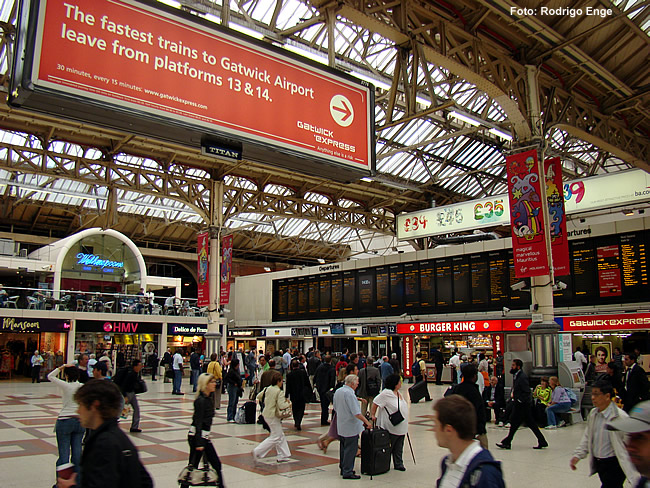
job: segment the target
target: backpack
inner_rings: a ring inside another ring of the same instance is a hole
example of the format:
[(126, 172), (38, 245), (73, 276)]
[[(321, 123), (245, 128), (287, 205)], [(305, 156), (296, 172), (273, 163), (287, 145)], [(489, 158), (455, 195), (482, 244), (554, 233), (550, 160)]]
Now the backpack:
[(578, 400), (577, 396), (573, 390), (568, 388), (564, 388), (571, 402), (571, 406), (572, 408), (576, 406), (578, 404)]
[(119, 387), (122, 392), (123, 390), (124, 383), (127, 377), (129, 369), (126, 367), (120, 367), (116, 372), (112, 379), (113, 382)]
[(419, 363), (420, 360), (417, 360), (413, 363), (412, 368), (412, 372), (413, 376), (420, 376), (421, 374), (421, 369)]
[(381, 379), (377, 376), (373, 377), (369, 377), (367, 369), (366, 372), (366, 392), (367, 396), (375, 396), (380, 393), (381, 385)]

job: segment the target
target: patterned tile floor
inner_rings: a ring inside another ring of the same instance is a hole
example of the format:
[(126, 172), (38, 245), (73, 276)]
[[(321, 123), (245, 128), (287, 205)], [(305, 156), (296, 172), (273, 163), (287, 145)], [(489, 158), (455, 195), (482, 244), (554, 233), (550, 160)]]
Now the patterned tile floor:
[[(371, 480), (366, 475), (359, 481), (343, 481), (338, 475), (338, 443), (333, 443), (325, 456), (317, 447), (314, 441), (326, 428), (320, 426), (320, 407), (316, 404), (309, 404), (302, 431), (294, 431), (291, 419), (284, 422), (293, 461), (278, 465), (272, 453), (255, 467), (250, 451), (267, 435), (260, 426), (231, 424), (225, 421), (226, 396), (217, 414), (212, 430), (213, 443), (224, 465), (225, 484), (229, 488), (249, 488), (261, 481), (266, 488), (286, 487), (295, 482), (305, 483), (326, 481), (328, 488), (343, 486), (386, 486), (397, 484), (406, 488), (433, 487), (440, 471), (440, 461), (447, 452), (437, 446), (432, 430), (431, 403), (412, 404), (410, 415), (410, 432), (417, 463), (413, 463), (407, 444), (404, 455), (407, 472), (390, 471)], [(53, 428), (61, 403), (56, 387), (48, 383), (33, 384), (26, 382), (0, 381), (0, 486), (4, 488), (51, 487), (54, 481), (54, 470), (57, 453)], [(190, 392), (182, 397), (170, 395), (171, 385), (159, 381), (149, 384), (149, 392), (139, 396), (142, 414), (142, 434), (130, 434), (157, 487), (177, 487), (176, 476), (186, 463), (187, 451), (186, 433), (191, 420), (193, 396)], [(527, 428), (517, 433), (511, 451), (491, 449), (496, 458), (502, 461), (507, 484), (511, 486), (544, 487), (596, 487), (600, 485), (596, 477), (588, 478), (587, 461), (581, 462), (576, 472), (570, 471), (568, 464), (572, 451), (582, 435), (584, 423), (553, 431), (543, 431), (552, 447), (541, 451), (530, 449), (535, 443), (534, 435)], [(506, 435), (505, 430), (489, 424), (488, 433), (491, 447)], [(430, 386), (433, 398), (440, 398), (446, 387)], [(186, 380), (183, 391), (192, 392)], [(122, 425), (128, 432), (129, 422), (123, 421)]]

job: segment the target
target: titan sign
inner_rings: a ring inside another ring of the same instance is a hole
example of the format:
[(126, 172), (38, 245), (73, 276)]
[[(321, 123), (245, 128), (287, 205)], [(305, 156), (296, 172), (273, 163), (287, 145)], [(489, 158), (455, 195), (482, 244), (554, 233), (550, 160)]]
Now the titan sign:
[[(243, 158), (284, 165), (278, 151), (295, 164), (296, 155), (303, 166), (298, 169), (308, 173), (320, 172), (313, 162), (328, 163), (347, 173), (363, 177), (374, 170), (374, 91), (372, 86), (263, 42), (257, 41), (176, 9), (128, 0), (25, 0), (21, 5), (10, 104), (162, 137), (194, 144), (204, 136), (215, 137), (225, 144), (244, 141)], [(181, 125), (186, 131), (170, 130)]]

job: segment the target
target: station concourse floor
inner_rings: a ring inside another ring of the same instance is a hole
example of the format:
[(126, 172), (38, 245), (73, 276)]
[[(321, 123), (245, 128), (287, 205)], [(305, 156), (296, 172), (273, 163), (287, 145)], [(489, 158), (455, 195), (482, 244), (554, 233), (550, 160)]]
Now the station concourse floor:
[[(364, 476), (358, 481), (340, 479), (338, 471), (338, 442), (331, 443), (326, 456), (317, 447), (315, 439), (328, 428), (320, 426), (320, 404), (308, 404), (302, 432), (294, 430), (291, 418), (283, 423), (294, 461), (283, 464), (276, 463), (274, 450), (255, 467), (250, 451), (267, 435), (260, 425), (242, 425), (226, 422), (227, 395), (222, 395), (222, 408), (217, 410), (212, 429), (212, 441), (224, 465), (224, 479), (226, 488), (248, 488), (258, 486), (283, 488), (313, 482), (318, 486), (337, 487), (387, 487), (396, 485), (405, 488), (434, 487), (440, 472), (440, 461), (448, 452), (437, 445), (432, 428), (432, 402), (421, 402), (411, 406), (409, 430), (417, 462), (415, 466), (406, 441), (404, 451), (406, 472), (392, 471), (374, 477)], [(49, 383), (32, 384), (28, 382), (0, 381), (0, 485), (4, 488), (51, 487), (55, 481), (56, 440), (53, 428), (61, 403), (56, 387)], [(129, 434), (157, 487), (177, 487), (176, 476), (187, 463), (188, 446), (186, 437), (192, 414), (194, 396), (186, 378), (183, 383), (184, 396), (171, 396), (171, 383), (153, 382), (148, 378), (148, 392), (138, 396), (141, 408), (143, 433)], [(581, 461), (576, 472), (569, 469), (569, 459), (583, 432), (584, 422), (552, 431), (542, 430), (551, 447), (540, 451), (532, 450), (537, 441), (529, 429), (523, 428), (516, 434), (511, 451), (501, 451), (493, 445), (507, 435), (507, 431), (490, 423), (488, 429), (490, 449), (495, 458), (501, 461), (507, 486), (532, 488), (587, 487), (600, 486), (597, 476), (588, 477), (588, 459)], [(429, 384), (433, 400), (440, 398), (448, 386), (436, 386)], [(121, 421), (121, 426), (128, 432), (131, 420)], [(357, 457), (356, 472), (360, 471), (360, 461)], [(409, 385), (404, 384), (404, 395)]]

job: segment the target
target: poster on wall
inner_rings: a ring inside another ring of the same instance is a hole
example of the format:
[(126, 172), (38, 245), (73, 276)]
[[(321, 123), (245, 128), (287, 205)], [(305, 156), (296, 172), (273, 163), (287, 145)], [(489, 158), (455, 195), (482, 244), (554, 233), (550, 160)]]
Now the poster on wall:
[(414, 361), (414, 337), (411, 335), (405, 335), (402, 339), (402, 346), (403, 368), (403, 376), (406, 378), (412, 377), (412, 365)]
[(549, 228), (551, 243), (552, 259), (552, 263), (555, 276), (565, 276), (570, 274), (569, 261), (568, 239), (566, 225), (566, 215), (564, 203), (562, 176), (562, 168), (560, 158), (553, 158), (544, 160), (544, 167), (546, 183), (546, 193), (549, 215)]
[(208, 232), (203, 232), (198, 235), (197, 252), (197, 274), (198, 278), (197, 295), (197, 306), (202, 307), (209, 306), (209, 236)]
[(510, 206), (510, 215), (515, 271), (517, 278), (521, 278), (544, 275), (549, 273), (549, 267), (544, 234), (544, 220), (541, 195), (540, 174), (539, 176), (537, 150), (532, 150), (506, 156), (506, 162), (508, 182), (508, 194)]
[(225, 305), (229, 303), (230, 293), (230, 285), (232, 265), (232, 248), (233, 236), (229, 235), (222, 239), (222, 257), (220, 277), (220, 305)]

